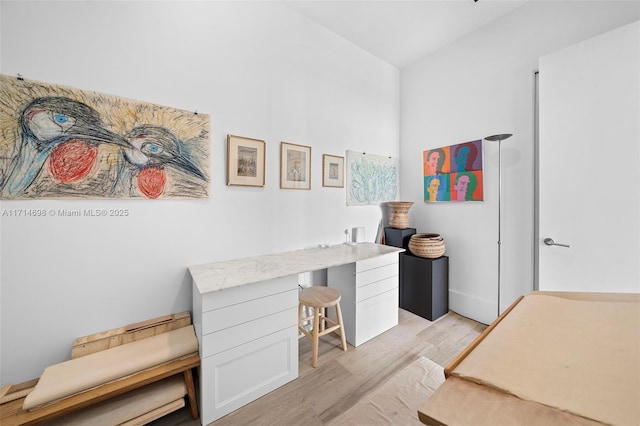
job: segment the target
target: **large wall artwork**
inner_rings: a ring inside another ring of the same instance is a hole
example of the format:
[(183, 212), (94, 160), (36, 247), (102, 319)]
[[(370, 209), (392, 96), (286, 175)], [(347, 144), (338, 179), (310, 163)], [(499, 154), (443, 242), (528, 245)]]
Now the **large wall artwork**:
[(2, 199), (77, 198), (89, 199), (104, 198), (154, 199), (159, 198), (209, 198), (210, 117), (206, 115), (98, 93), (0, 75), (0, 190)]
[(396, 201), (398, 194), (398, 164), (397, 160), (390, 157), (353, 151), (346, 151), (346, 164), (347, 206), (372, 205), (378, 204), (389, 201)]
[(429, 202), (456, 201), (483, 201), (482, 140), (477, 140), (464, 143), (423, 151), (424, 179), (424, 201)]

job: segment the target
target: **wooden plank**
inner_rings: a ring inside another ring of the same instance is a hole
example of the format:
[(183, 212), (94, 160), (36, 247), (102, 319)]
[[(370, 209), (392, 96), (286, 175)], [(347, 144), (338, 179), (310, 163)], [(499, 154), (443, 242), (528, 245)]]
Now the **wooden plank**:
[(490, 325), (468, 346), (445, 368), (445, 377), (448, 378), (453, 369), (459, 365), (484, 339), (515, 307), (525, 296), (521, 296), (514, 301), (510, 307), (506, 310)]
[(200, 358), (198, 353), (194, 353), (169, 362), (144, 370), (123, 378), (101, 385), (30, 411), (22, 410), (23, 399), (18, 399), (7, 404), (3, 408), (0, 422), (3, 426), (24, 425), (35, 424), (49, 420), (97, 403), (176, 374), (182, 373), (200, 365)]
[(32, 387), (30, 388), (25, 389), (18, 391), (12, 392), (0, 398), (0, 404), (4, 404), (13, 400), (26, 397), (34, 388)]
[(166, 315), (151, 319), (131, 324), (109, 330), (96, 333), (90, 335), (77, 338), (74, 344), (83, 344), (129, 332), (133, 332), (158, 325), (162, 325), (174, 321), (178, 321), (186, 318), (190, 318), (190, 313), (186, 311), (176, 314)]
[(0, 398), (0, 405), (21, 398), (26, 397), (33, 389), (37, 383), (39, 379), (33, 379), (16, 385), (8, 384), (3, 387), (2, 390), (4, 392)]
[(8, 385), (4, 385), (0, 390), (0, 398), (4, 397), (9, 391), (12, 386), (11, 384), (6, 384)]
[(165, 324), (170, 322), (174, 319), (174, 315), (166, 315), (157, 318), (143, 321), (127, 325), (125, 328), (127, 332), (133, 332), (144, 329), (156, 326)]
[(20, 424), (13, 419), (16, 413), (22, 409), (22, 404), (25, 398), (23, 397), (10, 401), (0, 406), (0, 424), (3, 426), (8, 426), (17, 425)]
[(533, 291), (530, 295), (542, 295), (558, 297), (581, 301), (592, 301), (613, 302), (617, 302), (640, 303), (640, 293), (612, 293), (590, 292), (575, 292), (553, 291)]
[(150, 337), (186, 326), (191, 325), (191, 320), (190, 313), (185, 311), (180, 313), (167, 315), (144, 321), (130, 324), (122, 327), (93, 334), (76, 339), (73, 345), (71, 353), (71, 358), (76, 358), (121, 345)]
[(120, 426), (140, 426), (145, 425), (185, 406), (184, 398), (181, 399), (174, 401), (163, 406), (157, 408), (145, 414), (128, 421), (119, 425)]

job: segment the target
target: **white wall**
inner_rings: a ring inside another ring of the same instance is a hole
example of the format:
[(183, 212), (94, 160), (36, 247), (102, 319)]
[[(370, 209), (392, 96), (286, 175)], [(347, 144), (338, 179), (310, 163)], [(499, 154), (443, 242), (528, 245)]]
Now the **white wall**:
[(452, 203), (423, 203), (422, 154), (424, 150), (482, 138), (496, 133), (513, 133), (514, 137), (503, 143), (502, 152), (503, 181), (501, 310), (505, 309), (518, 295), (529, 293), (533, 288), (534, 185), (534, 73), (537, 69), (538, 57), (636, 20), (640, 17), (640, 2), (559, 1), (555, 2), (531, 2), (484, 28), (401, 71), (401, 167), (404, 172), (401, 177), (401, 199), (417, 203), (411, 208), (412, 225), (420, 232), (439, 232), (445, 237), (450, 263), (450, 309), (485, 323), (492, 321), (497, 315), (498, 144), (486, 144), (484, 152), (484, 202)]
[[(382, 209), (377, 206), (346, 208), (344, 189), (321, 187), (321, 154), (343, 155), (349, 149), (399, 156), (399, 71), (281, 5), (270, 2), (34, 2), (2, 1), (0, 72), (50, 82), (210, 114), (212, 125), (212, 196), (211, 200), (2, 201), (0, 209), (27, 208), (58, 209), (129, 208), (129, 218), (66, 217), (1, 217), (1, 383), (15, 383), (38, 376), (46, 365), (68, 359), (72, 342), (77, 337), (169, 313), (191, 309), (191, 291), (187, 265), (290, 250), (318, 244), (344, 242), (344, 229), (363, 225), (371, 242), (375, 236)], [(225, 187), (225, 146), (228, 133), (266, 140), (266, 188)], [(280, 140), (312, 146), (312, 190), (279, 190), (279, 148)]]

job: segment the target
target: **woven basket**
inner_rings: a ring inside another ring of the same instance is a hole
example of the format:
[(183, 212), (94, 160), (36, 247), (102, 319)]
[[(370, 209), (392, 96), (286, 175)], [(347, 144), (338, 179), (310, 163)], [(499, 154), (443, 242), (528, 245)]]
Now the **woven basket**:
[(422, 234), (416, 234), (412, 235), (408, 244), (409, 251), (417, 256), (427, 258), (437, 258), (442, 256), (445, 252), (446, 247), (443, 238), (439, 234), (429, 233)]
[(390, 214), (389, 221), (389, 226), (396, 229), (407, 229), (409, 226), (409, 210), (414, 203), (412, 202), (407, 202), (400, 201), (396, 202), (387, 202), (386, 204), (388, 205)]

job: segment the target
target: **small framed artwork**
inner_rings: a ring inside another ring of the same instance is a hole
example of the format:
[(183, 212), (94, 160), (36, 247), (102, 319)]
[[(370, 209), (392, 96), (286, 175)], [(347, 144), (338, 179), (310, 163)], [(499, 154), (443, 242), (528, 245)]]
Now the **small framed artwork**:
[(281, 173), (280, 185), (281, 189), (299, 189), (308, 190), (312, 187), (310, 185), (311, 173), (311, 146), (299, 145), (285, 142), (281, 142)]
[(331, 155), (327, 154), (323, 154), (323, 187), (329, 187), (344, 188), (344, 157)]
[(266, 145), (265, 141), (261, 140), (231, 135), (227, 135), (227, 185), (252, 186), (256, 186), (261, 187), (265, 186), (265, 155)]

